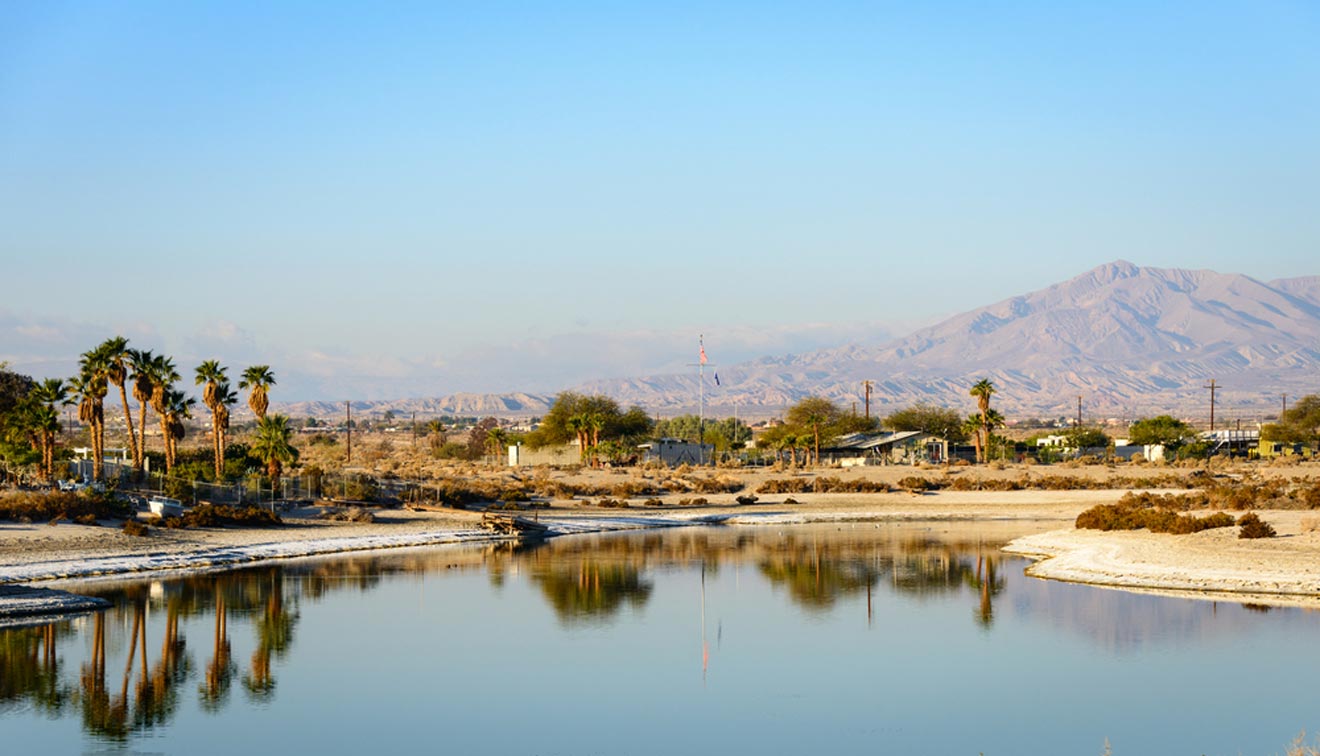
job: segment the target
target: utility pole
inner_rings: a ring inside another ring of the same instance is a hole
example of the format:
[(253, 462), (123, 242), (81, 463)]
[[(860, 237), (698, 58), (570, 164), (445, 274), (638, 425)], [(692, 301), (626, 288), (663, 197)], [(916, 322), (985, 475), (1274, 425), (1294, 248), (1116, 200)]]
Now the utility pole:
[(411, 428), (412, 430), (412, 445), (414, 449), (416, 446), (417, 437), (416, 414), (415, 410), (412, 414)]
[(866, 420), (870, 421), (870, 402), (871, 396), (872, 382), (870, 379), (862, 381), (865, 395), (865, 416)]
[(1215, 395), (1217, 388), (1216, 379), (1211, 379), (1209, 383), (1205, 388), (1210, 389), (1210, 431), (1213, 432), (1215, 428)]
[(1079, 395), (1077, 398), (1077, 404), (1076, 427), (1080, 429), (1082, 426), (1082, 407), (1083, 397)]
[(351, 402), (346, 401), (346, 445), (347, 455), (346, 464), (351, 464), (352, 441), (351, 438), (352, 433), (351, 406)]
[(1280, 417), (1280, 422), (1284, 422), (1284, 416), (1287, 410), (1287, 395), (1285, 392), (1282, 396), (1282, 411)]

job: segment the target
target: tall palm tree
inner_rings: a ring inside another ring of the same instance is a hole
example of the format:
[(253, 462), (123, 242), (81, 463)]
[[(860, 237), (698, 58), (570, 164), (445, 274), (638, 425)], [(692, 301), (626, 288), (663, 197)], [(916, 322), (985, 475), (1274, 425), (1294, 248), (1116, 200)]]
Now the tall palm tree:
[(118, 388), (128, 431), (129, 445), (132, 458), (136, 463), (138, 457), (137, 440), (131, 411), (128, 404), (127, 384), (131, 362), (128, 340), (121, 336), (115, 336), (102, 343), (98, 348), (104, 360), (106, 377), (110, 384)]
[(981, 433), (983, 428), (981, 415), (979, 413), (970, 415), (961, 426), (961, 430), (968, 435), (972, 437), (974, 443), (976, 459), (978, 463), (983, 462), (983, 446)]
[(166, 416), (169, 394), (173, 389), (174, 383), (181, 378), (172, 359), (164, 355), (158, 355), (153, 358), (148, 370), (151, 384), (150, 406), (160, 416), (163, 450), (166, 456), (167, 473), (172, 464), (172, 459), (170, 455), (170, 423)]
[(93, 363), (85, 367), (81, 373), (70, 380), (70, 390), (77, 402), (79, 421), (88, 427), (93, 464), (93, 480), (101, 480), (103, 451), (102, 445), (104, 421), (103, 400), (107, 392), (107, 384), (103, 374), (99, 373)]
[(140, 474), (144, 468), (145, 450), (145, 436), (147, 409), (154, 393), (154, 369), (156, 358), (151, 351), (131, 349), (126, 352), (127, 361), (132, 370), (133, 396), (139, 403), (138, 439), (134, 449), (134, 468)]
[[(981, 427), (978, 432), (981, 436), (981, 448), (988, 447), (990, 431), (989, 425), (990, 397), (997, 392), (991, 380), (982, 378), (970, 389), (969, 394), (977, 399), (979, 414), (982, 421)], [(978, 452), (978, 461), (984, 462), (982, 455)]]
[(260, 418), (250, 452), (264, 463), (272, 483), (272, 490), (278, 490), (280, 478), (285, 465), (296, 462), (299, 455), (298, 450), (291, 444), (292, 430), (288, 423), (288, 416), (277, 414)]
[(243, 372), (239, 384), (239, 389), (250, 389), (249, 400), (249, 406), (259, 420), (264, 419), (269, 405), (267, 394), (270, 386), (276, 385), (274, 374), (267, 365), (250, 366)]
[(80, 369), (77, 385), (77, 391), (80, 399), (79, 408), (80, 420), (88, 424), (91, 432), (91, 446), (93, 461), (93, 480), (99, 481), (102, 477), (104, 457), (104, 399), (108, 392), (108, 363), (103, 347), (98, 347), (82, 354), (79, 365)]
[(237, 402), (238, 396), (228, 383), (221, 383), (216, 390), (217, 406), (215, 412), (215, 429), (219, 436), (219, 467), (217, 473), (217, 478), (222, 477), (225, 458), (225, 452), (227, 445), (228, 431), (230, 427), (231, 409)]
[(195, 385), (204, 385), (203, 402), (212, 413), (212, 431), (214, 468), (217, 481), (221, 478), (223, 466), (223, 452), (219, 414), (221, 406), (219, 390), (222, 385), (227, 386), (226, 370), (217, 360), (206, 360), (195, 369)]

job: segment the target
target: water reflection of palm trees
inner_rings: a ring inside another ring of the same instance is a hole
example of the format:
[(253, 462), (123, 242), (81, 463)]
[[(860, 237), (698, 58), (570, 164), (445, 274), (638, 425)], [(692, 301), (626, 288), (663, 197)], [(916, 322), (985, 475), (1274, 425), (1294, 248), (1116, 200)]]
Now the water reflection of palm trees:
[[(648, 604), (656, 587), (650, 571), (701, 566), (708, 580), (724, 564), (748, 563), (798, 605), (816, 613), (849, 602), (859, 610), (865, 594), (869, 619), (872, 597), (878, 590), (913, 598), (960, 594), (972, 596), (973, 620), (988, 627), (994, 620), (994, 602), (1006, 586), (994, 545), (888, 535), (875, 529), (804, 530), (698, 529), (663, 534), (554, 540), (538, 547), (507, 545), (439, 552), (366, 556), (198, 576), (160, 583), (133, 582), (96, 584), (94, 592), (112, 600), (114, 608), (89, 617), (35, 628), (0, 631), (0, 704), (18, 700), (54, 714), (80, 714), (87, 732), (118, 741), (172, 721), (185, 698), (185, 684), (196, 686), (199, 705), (206, 711), (219, 711), (231, 701), (233, 682), (238, 679), (249, 701), (267, 700), (276, 694), (280, 659), (293, 647), (300, 601), (347, 588), (367, 591), (393, 573), (411, 574), (485, 568), (495, 584), (526, 574), (564, 625), (613, 621), (627, 607), (638, 609)], [(91, 640), (77, 676), (63, 679), (58, 650), (80, 636)], [(189, 618), (197, 619), (212, 643), (197, 664), (184, 637)], [(703, 631), (703, 667), (708, 649)], [(147, 636), (161, 639), (158, 648)]]
[(283, 657), (291, 644), (293, 627), (297, 616), (287, 609), (284, 599), (282, 574), (278, 573), (272, 575), (262, 614), (256, 622), (257, 648), (251, 658), (249, 673), (244, 676), (243, 684), (250, 698), (257, 700), (269, 699), (275, 691), (275, 681), (271, 669), (272, 657)]
[(23, 628), (0, 633), (0, 710), (12, 703), (29, 702), (38, 711), (49, 714), (58, 713), (66, 704), (70, 695), (69, 685), (60, 680), (60, 662), (57, 650), (59, 635), (57, 626), (52, 624), (37, 628)]
[(204, 680), (199, 687), (200, 702), (206, 711), (218, 711), (225, 704), (236, 667), (231, 658), (231, 650), (228, 635), (228, 612), (223, 580), (217, 578), (215, 592), (213, 647), (211, 656), (205, 668)]
[(653, 587), (652, 582), (643, 579), (637, 567), (623, 563), (585, 559), (575, 564), (550, 564), (533, 572), (532, 580), (538, 585), (562, 622), (569, 624), (586, 620), (607, 620), (616, 614), (625, 603), (636, 608), (643, 607), (650, 597)]

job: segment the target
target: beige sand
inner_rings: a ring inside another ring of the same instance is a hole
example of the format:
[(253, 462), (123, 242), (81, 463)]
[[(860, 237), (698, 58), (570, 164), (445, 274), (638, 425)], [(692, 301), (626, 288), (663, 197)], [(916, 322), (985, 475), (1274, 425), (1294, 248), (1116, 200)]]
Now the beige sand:
[(1222, 592), (1266, 596), (1320, 597), (1320, 532), (1302, 532), (1301, 519), (1312, 514), (1294, 511), (1264, 511), (1258, 513), (1278, 531), (1276, 539), (1239, 540), (1237, 528), (1214, 529), (1191, 535), (1154, 534), (1147, 531), (1103, 532), (1068, 528), (1014, 539), (1005, 550), (1041, 559), (1027, 570), (1027, 574), (1038, 577), (1118, 587), (1164, 591)]

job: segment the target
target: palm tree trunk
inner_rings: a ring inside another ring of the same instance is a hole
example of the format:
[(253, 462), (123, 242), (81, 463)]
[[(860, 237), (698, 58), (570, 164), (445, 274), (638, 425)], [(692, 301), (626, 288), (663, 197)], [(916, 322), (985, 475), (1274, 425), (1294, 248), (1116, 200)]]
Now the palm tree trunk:
[(134, 462), (136, 470), (140, 473), (143, 471), (145, 464), (145, 436), (147, 405), (146, 401), (140, 401), (139, 426), (139, 441)]
[(93, 414), (92, 422), (90, 424), (93, 465), (92, 477), (93, 481), (100, 481), (102, 476), (103, 450), (104, 435), (103, 434), (103, 422)]
[(215, 473), (216, 479), (218, 482), (221, 478), (223, 465), (219, 417), (217, 412), (213, 409), (212, 416), (212, 429)]
[(137, 444), (137, 440), (135, 436), (132, 414), (127, 401), (127, 392), (125, 383), (121, 383), (119, 386), (121, 397), (121, 401), (127, 425), (131, 456), (135, 463), (138, 457)]
[(170, 433), (167, 424), (167, 419), (163, 414), (161, 417), (161, 426), (163, 446), (167, 475), (171, 470), (173, 465), (172, 448), (170, 441)]

